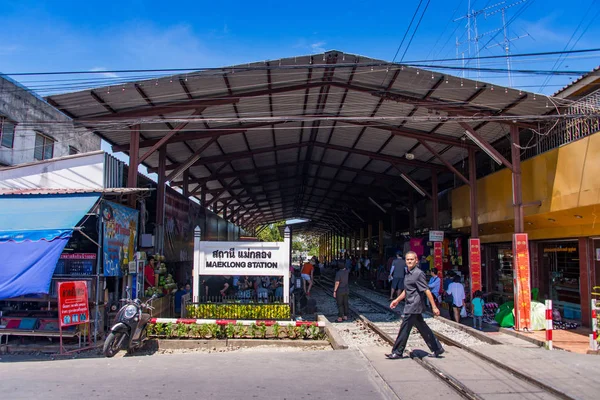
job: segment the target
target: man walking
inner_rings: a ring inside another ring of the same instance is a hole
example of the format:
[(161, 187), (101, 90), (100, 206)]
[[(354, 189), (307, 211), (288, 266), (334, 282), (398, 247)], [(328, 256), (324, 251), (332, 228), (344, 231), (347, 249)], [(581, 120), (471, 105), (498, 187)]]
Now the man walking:
[(348, 319), (349, 309), (348, 301), (349, 293), (349, 270), (343, 266), (345, 265), (339, 262), (338, 266), (341, 268), (337, 272), (335, 278), (335, 283), (334, 288), (333, 295), (337, 302), (338, 308), (338, 318), (336, 322), (342, 322)]
[(385, 355), (389, 359), (397, 359), (406, 358), (403, 354), (412, 328), (416, 326), (419, 332), (436, 358), (439, 357), (445, 351), (429, 327), (424, 320), (422, 314), (425, 310), (425, 296), (429, 301), (434, 315), (439, 316), (440, 312), (435, 303), (432, 295), (430, 291), (424, 274), (417, 266), (418, 259), (415, 252), (410, 251), (406, 253), (405, 260), (408, 270), (405, 277), (404, 284), (404, 289), (400, 295), (390, 303), (390, 308), (394, 309), (400, 301), (406, 299), (406, 303), (399, 332), (391, 353)]
[(393, 260), (390, 271), (389, 280), (391, 281), (391, 285), (390, 300), (394, 300), (394, 293), (396, 293), (396, 296), (401, 296), (400, 295), (404, 289), (404, 281), (406, 270), (406, 264), (402, 257), (402, 252), (397, 250), (396, 255), (396, 259)]

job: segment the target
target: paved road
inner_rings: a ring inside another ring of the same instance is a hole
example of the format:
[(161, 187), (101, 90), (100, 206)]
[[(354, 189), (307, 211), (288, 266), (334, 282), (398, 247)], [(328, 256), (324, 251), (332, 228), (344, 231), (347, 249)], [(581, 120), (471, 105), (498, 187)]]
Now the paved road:
[(253, 351), (204, 354), (200, 353), (126, 357), (109, 359), (99, 358), (47, 361), (16, 361), (13, 357), (0, 360), (0, 388), (1, 398), (14, 400), (40, 398), (48, 400), (128, 398), (143, 399), (254, 399), (347, 399), (391, 399), (396, 398), (359, 351), (274, 352), (270, 351)]

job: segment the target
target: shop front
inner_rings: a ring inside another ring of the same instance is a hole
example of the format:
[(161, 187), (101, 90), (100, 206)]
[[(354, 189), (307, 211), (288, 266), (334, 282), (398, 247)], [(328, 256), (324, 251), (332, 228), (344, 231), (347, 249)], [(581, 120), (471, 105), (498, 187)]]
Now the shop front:
[(483, 251), (485, 264), (482, 270), (482, 278), (485, 283), (484, 287), (489, 301), (500, 304), (514, 300), (513, 277), (514, 277), (513, 260), (513, 252), (512, 243), (498, 243), (496, 244), (487, 244), (483, 246)]
[(102, 314), (98, 288), (102, 286), (98, 273), (98, 233), (95, 212), (101, 194), (95, 193), (32, 195), (0, 195), (0, 218), (3, 222), (0, 232), (0, 258), (3, 262), (0, 268), (0, 342), (4, 336), (6, 345), (9, 337), (18, 336), (58, 338), (73, 338), (81, 344), (81, 339), (86, 336), (87, 325), (72, 326), (59, 333), (57, 284), (68, 281), (82, 281), (87, 286), (89, 317), (95, 332), (99, 331), (102, 324)]
[(539, 271), (533, 271), (537, 273), (540, 298), (552, 299), (554, 308), (559, 310), (564, 319), (582, 321), (582, 296), (579, 294), (585, 289), (581, 287), (580, 276), (580, 247), (578, 241), (568, 240), (564, 241), (557, 241), (539, 242), (535, 244), (538, 246), (538, 254), (539, 260), (538, 265)]
[[(552, 300), (554, 309), (558, 311), (563, 319), (573, 320), (584, 324), (582, 311), (587, 305), (586, 296), (581, 295), (587, 288), (588, 282), (581, 280), (582, 265), (586, 271), (585, 249), (581, 249), (580, 240), (566, 240), (538, 241), (530, 242), (531, 266), (531, 295), (533, 300), (542, 302), (547, 299)], [(493, 243), (483, 245), (485, 265), (483, 269), (483, 281), (487, 283), (490, 289), (487, 293), (488, 301), (500, 304), (514, 300), (514, 259), (512, 243)], [(584, 260), (580, 259), (583, 253)]]

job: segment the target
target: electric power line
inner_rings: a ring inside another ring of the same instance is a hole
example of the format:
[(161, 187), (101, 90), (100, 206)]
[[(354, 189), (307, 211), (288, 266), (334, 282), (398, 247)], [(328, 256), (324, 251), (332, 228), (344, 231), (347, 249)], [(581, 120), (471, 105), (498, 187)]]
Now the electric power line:
[[(273, 65), (267, 66), (266, 64), (262, 66), (250, 66), (210, 67), (178, 68), (154, 69), (131, 69), (100, 71), (88, 71), (84, 70), (64, 71), (28, 72), (16, 72), (2, 73), (0, 75), (13, 76), (58, 75), (94, 74), (115, 73), (146, 73), (169, 72), (191, 72), (214, 71), (223, 72), (232, 71), (292, 69), (305, 68), (331, 68), (332, 64), (317, 64)], [(515, 54), (511, 55), (512, 58), (534, 56), (584, 53), (599, 52), (600, 48), (591, 48), (589, 49), (528, 53)], [(426, 60), (412, 60), (404, 62), (403, 65), (409, 66), (423, 63), (440, 62), (459, 62), (463, 59), (451, 58), (446, 59)], [(399, 65), (399, 63), (383, 62), (361, 63), (358, 66), (380, 66)], [(496, 56), (490, 56), (478, 57), (481, 59), (505, 58), (505, 54)], [(336, 64), (335, 67), (354, 67), (356, 63)], [(476, 59), (477, 57), (472, 57), (469, 59)]]

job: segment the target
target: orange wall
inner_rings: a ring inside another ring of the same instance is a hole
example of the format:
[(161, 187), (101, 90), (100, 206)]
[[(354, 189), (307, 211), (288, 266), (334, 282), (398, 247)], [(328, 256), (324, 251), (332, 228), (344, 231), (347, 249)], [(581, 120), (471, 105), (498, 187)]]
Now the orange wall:
[[(541, 206), (525, 207), (524, 212), (527, 221), (527, 216), (538, 220), (540, 214), (554, 213), (586, 206), (593, 206), (591, 214), (595, 216), (595, 206), (598, 205), (598, 221), (594, 221), (594, 225), (600, 226), (600, 132), (588, 137), (545, 153), (521, 163), (522, 173), (523, 203), (541, 201)], [(480, 225), (510, 220), (514, 218), (512, 203), (512, 184), (511, 173), (507, 168), (477, 181), (478, 199), (478, 221)], [(456, 229), (470, 226), (469, 207), (469, 186), (463, 186), (452, 191), (452, 226)], [(590, 221), (577, 221), (583, 224)]]

